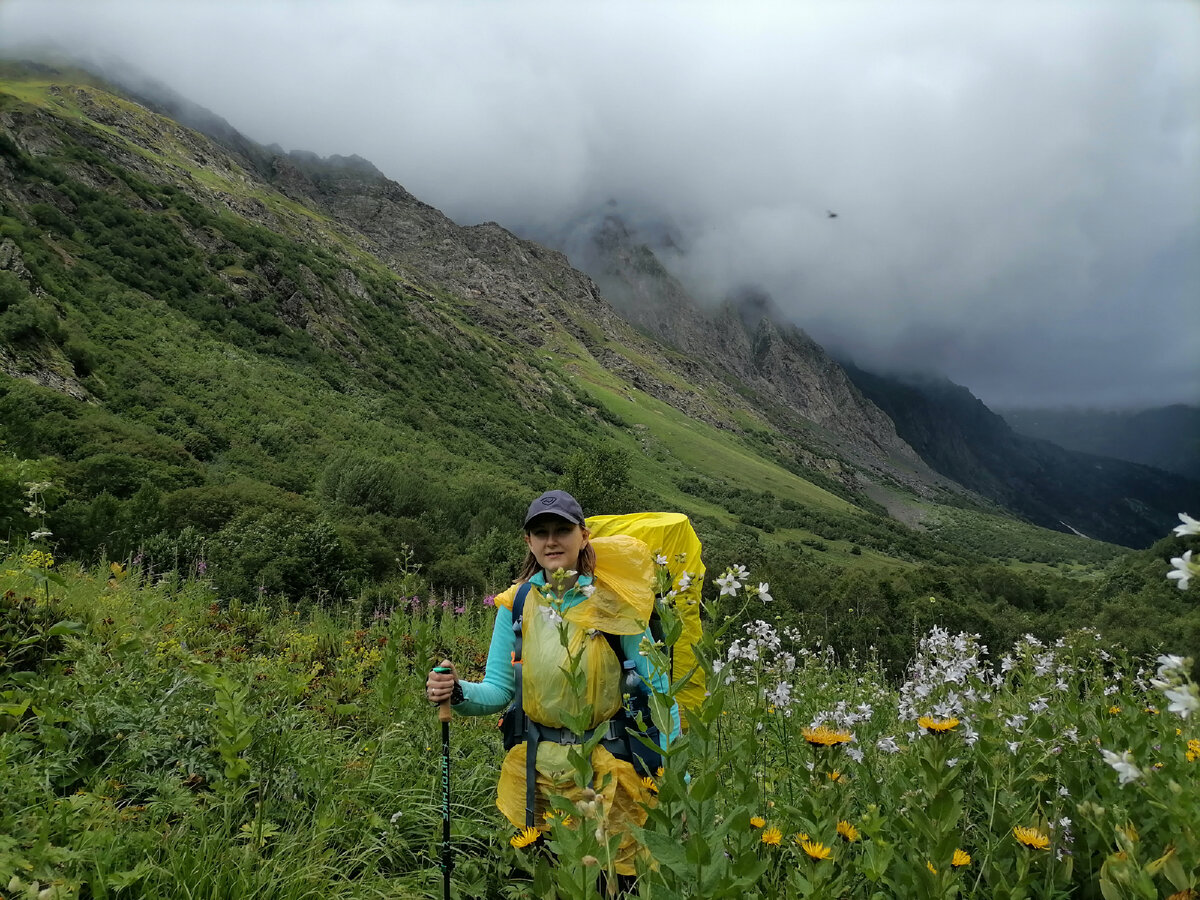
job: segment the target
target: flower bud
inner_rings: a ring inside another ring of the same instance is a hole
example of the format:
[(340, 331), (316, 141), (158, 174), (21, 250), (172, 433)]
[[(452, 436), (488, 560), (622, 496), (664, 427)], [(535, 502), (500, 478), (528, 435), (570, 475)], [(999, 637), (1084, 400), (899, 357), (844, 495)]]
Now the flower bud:
[(589, 854), (583, 857), (581, 861), (585, 867), (594, 867), (599, 864), (599, 860), (594, 856)]

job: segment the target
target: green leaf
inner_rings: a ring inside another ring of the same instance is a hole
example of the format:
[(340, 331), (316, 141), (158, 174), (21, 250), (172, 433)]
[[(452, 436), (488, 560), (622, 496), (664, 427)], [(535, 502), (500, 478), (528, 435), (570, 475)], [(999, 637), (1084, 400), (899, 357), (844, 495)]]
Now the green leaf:
[(683, 848), (672, 835), (638, 829), (638, 836), (654, 858), (658, 863), (678, 873), (688, 868), (688, 860)]
[(46, 634), (50, 637), (57, 637), (69, 635), (76, 636), (81, 636), (86, 634), (86, 628), (82, 623), (73, 621), (60, 621), (49, 628)]

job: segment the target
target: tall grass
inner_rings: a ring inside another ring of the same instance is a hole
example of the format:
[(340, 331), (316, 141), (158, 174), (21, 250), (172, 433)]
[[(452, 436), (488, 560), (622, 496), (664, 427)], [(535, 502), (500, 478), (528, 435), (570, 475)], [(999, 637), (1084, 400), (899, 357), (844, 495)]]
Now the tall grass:
[[(64, 570), (56, 583), (36, 577), (51, 567), (24, 554), (0, 563), (4, 615), (0, 643), (0, 891), (10, 897), (433, 897), (440, 891), (440, 762), (436, 717), (421, 697), (425, 672), (443, 654), (457, 660), (466, 677), (479, 677), (490, 634), (493, 610), (479, 597), (374, 597), (329, 609), (300, 610), (273, 600), (222, 602), (204, 580), (121, 567)], [(838, 657), (829, 647), (775, 623), (772, 606), (745, 595), (707, 599), (708, 630), (700, 654), (710, 691), (654, 781), (655, 801), (639, 837), (648, 849), (634, 892), (644, 897), (1055, 897), (1145, 897), (1197, 889), (1200, 867), (1200, 725), (1171, 708), (1162, 684), (1186, 685), (1185, 666), (1130, 657), (1083, 630), (1049, 643), (1030, 638), (990, 652), (973, 635), (926, 633), (902, 684), (889, 681), (879, 660)], [(546, 827), (559, 860), (509, 846), (510, 830), (493, 805), (500, 746), (492, 719), (454, 720), (451, 776), (455, 890), (460, 897), (595, 896), (603, 884), (582, 851), (587, 836), (563, 816)]]

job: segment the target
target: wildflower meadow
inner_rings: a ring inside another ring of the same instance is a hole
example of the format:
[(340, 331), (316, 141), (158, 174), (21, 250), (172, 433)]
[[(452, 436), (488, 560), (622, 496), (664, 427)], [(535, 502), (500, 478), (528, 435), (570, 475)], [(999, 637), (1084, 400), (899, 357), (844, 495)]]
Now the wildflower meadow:
[[(6, 898), (232, 897), (285, 898), (441, 896), (441, 765), (437, 716), (421, 695), (427, 668), (443, 655), (455, 659), (466, 679), (481, 676), (494, 616), (490, 597), (415, 593), (399, 580), (395, 597), (300, 609), (264, 595), (251, 601), (220, 600), (198, 565), (156, 574), (128, 560), (90, 569), (57, 561), (44, 535), (35, 536), (0, 564), (0, 895)], [(706, 586), (698, 667), (650, 699), (661, 728), (685, 676), (704, 679), (704, 701), (685, 712), (687, 729), (646, 784), (651, 793), (633, 896), (658, 898), (793, 897), (1196, 898), (1200, 887), (1200, 700), (1190, 659), (1169, 653), (1137, 658), (1085, 627), (1049, 641), (1027, 636), (1004, 648), (937, 626), (915, 637), (911, 663), (899, 682), (870, 654), (847, 657), (774, 616), (784, 598), (737, 565)], [(493, 805), (501, 742), (493, 720), (456, 718), (451, 725), (451, 884), (455, 897), (597, 897), (615, 892), (611, 861), (620, 837), (604, 831), (600, 793), (557, 804), (536, 832), (514, 834)], [(680, 629), (671, 591), (691, 579), (684, 560), (673, 575), (661, 558), (664, 642), (642, 650), (664, 668)], [(1189, 548), (1173, 561), (1169, 577), (1184, 591), (1198, 572)], [(585, 745), (570, 751), (580, 788), (592, 785)], [(1200, 524), (1184, 515), (1176, 534), (1194, 542)]]

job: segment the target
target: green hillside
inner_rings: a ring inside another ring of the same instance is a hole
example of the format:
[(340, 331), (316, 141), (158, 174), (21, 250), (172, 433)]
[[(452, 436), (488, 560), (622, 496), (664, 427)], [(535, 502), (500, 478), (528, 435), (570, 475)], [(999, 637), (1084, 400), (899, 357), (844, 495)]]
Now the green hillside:
[[(828, 631), (848, 648), (889, 641), (895, 661), (911, 648), (893, 626), (926, 616), (912, 604), (938, 593), (965, 623), (1007, 638), (1021, 627), (1053, 633), (1070, 610), (1096, 603), (1095, 579), (1124, 554), (1120, 548), (1033, 528), (964, 499), (951, 508), (885, 479), (877, 483), (927, 520), (921, 528), (900, 524), (862, 492), (868, 477), (847, 460), (816, 466), (811, 452), (735, 391), (690, 383), (677, 357), (617, 318), (572, 269), (492, 225), (462, 230), (391, 183), (351, 167), (234, 152), (77, 74), (9, 66), (0, 73), (0, 535), (18, 544), (44, 520), (28, 513), (27, 484), (45, 481), (46, 525), (58, 553), (87, 562), (135, 558), (146, 568), (204, 570), (223, 598), (272, 597), (325, 602), (348, 597), (385, 602), (416, 563), (424, 589), (478, 594), (507, 584), (521, 549), (515, 527), (530, 495), (553, 485), (574, 490), (590, 511), (678, 508), (694, 516), (713, 570), (741, 561), (770, 577), (783, 616)], [(404, 259), (348, 218), (336, 180), (349, 178), (408, 203), (413, 217), (394, 228)], [(536, 273), (512, 288), (525, 313), (497, 309), (442, 263), (453, 254), (484, 261), (494, 282), (516, 282), (498, 260), (520, 255)], [(841, 625), (829, 614), (859, 595), (875, 604)], [(1046, 599), (1015, 617), (1005, 592)], [(1176, 611), (1164, 607), (1149, 620), (1176, 630)], [(303, 181), (303, 189), (281, 192), (287, 179)]]

